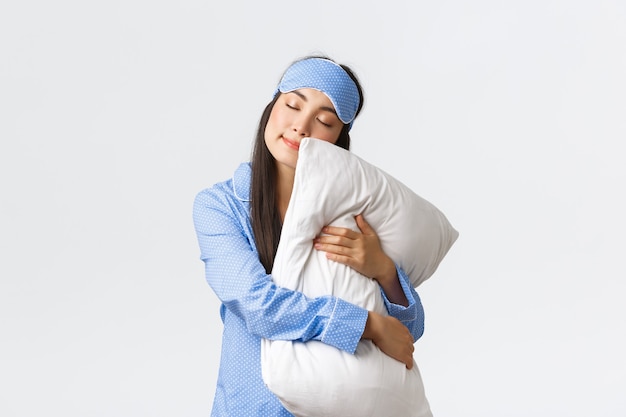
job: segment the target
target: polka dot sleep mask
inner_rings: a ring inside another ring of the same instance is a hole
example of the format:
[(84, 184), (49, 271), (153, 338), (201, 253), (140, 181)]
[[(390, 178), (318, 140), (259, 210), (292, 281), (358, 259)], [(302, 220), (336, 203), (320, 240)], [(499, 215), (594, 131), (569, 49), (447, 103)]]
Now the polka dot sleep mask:
[(350, 124), (356, 116), (360, 101), (358, 89), (355, 83), (345, 70), (341, 66), (330, 60), (321, 58), (309, 58), (294, 63), (286, 70), (279, 84), (276, 92), (287, 93), (298, 89), (309, 88), (320, 91), (327, 95), (334, 107), (340, 120), (345, 124)]

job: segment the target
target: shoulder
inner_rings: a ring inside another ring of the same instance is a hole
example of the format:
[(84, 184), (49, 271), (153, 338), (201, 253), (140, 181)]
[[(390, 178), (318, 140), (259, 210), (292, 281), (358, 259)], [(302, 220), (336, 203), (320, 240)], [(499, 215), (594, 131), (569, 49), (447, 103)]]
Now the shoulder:
[(194, 212), (202, 209), (224, 207), (248, 206), (250, 198), (251, 172), (251, 166), (249, 162), (245, 162), (240, 164), (232, 176), (228, 179), (214, 184), (208, 188), (202, 190), (196, 194), (194, 202)]

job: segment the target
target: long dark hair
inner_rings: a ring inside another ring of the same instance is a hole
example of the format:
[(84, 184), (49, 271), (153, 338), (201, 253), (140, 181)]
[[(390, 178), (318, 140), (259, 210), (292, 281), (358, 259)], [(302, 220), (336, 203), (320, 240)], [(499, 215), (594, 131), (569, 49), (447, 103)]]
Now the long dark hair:
[[(265, 142), (265, 130), (272, 110), (281, 93), (278, 93), (270, 103), (265, 107), (260, 120), (257, 131), (251, 159), (252, 172), (251, 189), (251, 213), (252, 227), (260, 260), (264, 266), (267, 273), (271, 273), (281, 233), (282, 223), (277, 206), (276, 195), (276, 169), (275, 160), (268, 149)], [(349, 151), (350, 145), (349, 125), (344, 125), (335, 144)], [(360, 113), (363, 106), (363, 94), (361, 86), (356, 76), (347, 65), (340, 65), (355, 82), (359, 93), (360, 101), (356, 116)], [(317, 58), (330, 59), (324, 56), (310, 56), (301, 59)]]

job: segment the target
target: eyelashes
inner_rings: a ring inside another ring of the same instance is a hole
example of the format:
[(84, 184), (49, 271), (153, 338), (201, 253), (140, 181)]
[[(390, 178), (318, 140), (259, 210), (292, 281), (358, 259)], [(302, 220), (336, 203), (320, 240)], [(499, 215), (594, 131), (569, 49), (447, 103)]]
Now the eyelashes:
[(318, 119), (317, 119), (322, 125), (329, 128), (333, 126), (332, 125), (324, 122), (322, 120)]
[[(293, 104), (288, 102), (285, 102), (285, 105), (288, 109), (298, 111), (300, 110), (300, 108), (297, 104)], [(333, 126), (333, 124), (332, 123), (328, 123), (319, 118), (316, 118), (317, 121), (325, 127), (328, 128), (332, 128)]]

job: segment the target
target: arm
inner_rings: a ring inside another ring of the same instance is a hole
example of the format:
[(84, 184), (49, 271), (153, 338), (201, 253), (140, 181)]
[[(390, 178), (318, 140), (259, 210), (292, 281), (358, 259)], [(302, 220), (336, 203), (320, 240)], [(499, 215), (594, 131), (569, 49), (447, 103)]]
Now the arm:
[(204, 262), (207, 282), (227, 309), (245, 322), (250, 332), (264, 338), (302, 341), (317, 340), (351, 353), (355, 351), (368, 319), (368, 311), (332, 296), (309, 298), (301, 293), (276, 286), (260, 262), (251, 236), (246, 206), (230, 196), (228, 190), (215, 188), (198, 193), (194, 202), (193, 218), (202, 258)]

